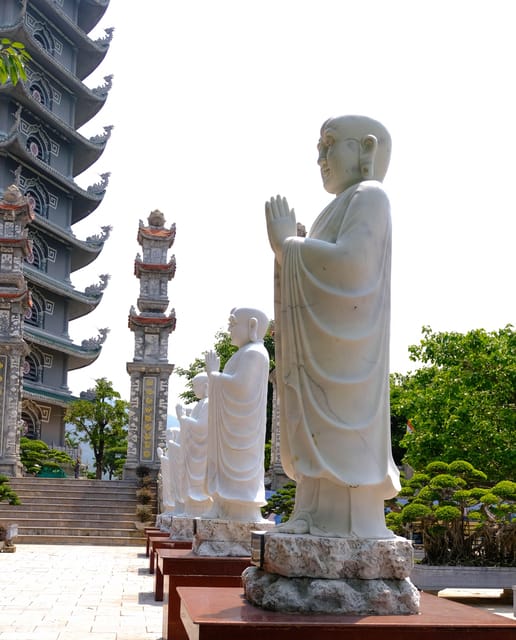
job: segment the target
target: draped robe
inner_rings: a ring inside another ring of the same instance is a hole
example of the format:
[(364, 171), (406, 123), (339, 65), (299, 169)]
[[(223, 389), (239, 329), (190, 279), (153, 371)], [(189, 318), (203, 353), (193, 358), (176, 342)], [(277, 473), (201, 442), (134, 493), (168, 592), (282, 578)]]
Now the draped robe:
[(222, 373), (215, 372), (210, 375), (208, 398), (210, 403), (209, 416), (207, 480), (206, 492), (213, 497), (219, 497), (226, 501), (253, 504), (258, 507), (265, 505), (264, 474), (264, 452), (266, 421), (266, 410), (269, 358), (262, 341), (248, 343), (241, 347), (227, 362)]
[(283, 247), (282, 266), (278, 266), (276, 300), (277, 354), (280, 421), (281, 461), (288, 476), (299, 481), (302, 477), (325, 478), (340, 486), (377, 486), (385, 498), (394, 496), (399, 490), (399, 474), (392, 458), (390, 436), (389, 371), (391, 235), (390, 206), (381, 184), (375, 181), (367, 181), (352, 186), (336, 197), (322, 212), (314, 223), (307, 238), (289, 237)]

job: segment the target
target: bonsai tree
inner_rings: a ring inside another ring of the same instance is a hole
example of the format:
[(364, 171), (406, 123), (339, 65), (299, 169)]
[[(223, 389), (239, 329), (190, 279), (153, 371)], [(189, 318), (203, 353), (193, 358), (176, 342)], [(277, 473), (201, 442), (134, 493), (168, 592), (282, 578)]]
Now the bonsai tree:
[(62, 451), (50, 448), (44, 441), (22, 437), (20, 441), (20, 458), (26, 472), (33, 475), (37, 475), (44, 468), (50, 471), (55, 470), (56, 473), (62, 472), (61, 465), (75, 463), (69, 455)]
[(391, 510), (386, 517), (387, 524), (396, 533), (410, 538), (417, 534), (421, 534), (424, 553), (423, 563), (430, 564), (469, 565), (514, 565), (516, 561), (516, 524), (511, 521), (516, 501), (516, 482), (502, 481), (490, 487), (485, 473), (476, 469), (467, 461), (457, 460), (449, 464), (438, 460), (428, 464), (423, 472), (417, 473), (408, 480), (402, 480), (402, 489), (398, 497), (387, 503)]

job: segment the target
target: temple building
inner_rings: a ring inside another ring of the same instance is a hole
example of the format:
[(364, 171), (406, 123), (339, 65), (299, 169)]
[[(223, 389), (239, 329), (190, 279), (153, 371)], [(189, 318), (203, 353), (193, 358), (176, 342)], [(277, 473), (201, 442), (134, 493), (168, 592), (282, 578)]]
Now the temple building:
[(90, 90), (84, 80), (101, 64), (108, 50), (113, 30), (107, 28), (103, 37), (94, 41), (88, 35), (104, 15), (110, 0), (0, 0), (0, 36), (24, 43), (32, 58), (26, 68), (28, 79), (13, 86), (9, 81), (0, 87), (0, 200), (10, 185), (15, 185), (26, 198), (35, 216), (27, 228), (32, 251), (25, 254), (23, 269), (31, 301), (24, 314), (23, 337), (28, 349), (22, 364), (21, 429), (28, 437), (39, 438), (53, 445), (64, 445), (63, 415), (72, 396), (68, 386), (68, 372), (91, 364), (99, 355), (108, 330), (101, 330), (99, 335), (86, 338), (78, 345), (69, 338), (69, 323), (93, 311), (100, 302), (109, 277), (105, 275), (83, 291), (75, 288), (72, 282), (73, 273), (91, 264), (100, 253), (109, 234), (110, 226), (101, 227), (96, 235), (82, 239), (75, 236), (73, 227), (95, 211), (102, 201), (107, 187), (109, 174), (102, 175), (98, 183), (83, 189), (75, 181), (78, 175), (91, 167), (103, 153), (113, 127), (105, 126), (101, 135), (87, 139), (77, 131), (98, 114), (105, 102), (111, 85), (111, 77), (105, 77), (103, 86)]

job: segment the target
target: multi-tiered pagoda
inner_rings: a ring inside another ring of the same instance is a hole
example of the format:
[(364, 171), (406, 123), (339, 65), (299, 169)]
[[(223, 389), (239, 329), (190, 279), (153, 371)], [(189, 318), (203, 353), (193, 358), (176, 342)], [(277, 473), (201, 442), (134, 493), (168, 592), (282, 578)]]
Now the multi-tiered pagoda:
[(72, 397), (67, 382), (68, 371), (87, 366), (98, 357), (107, 330), (76, 345), (69, 337), (69, 322), (93, 311), (101, 300), (108, 276), (101, 276), (100, 281), (82, 291), (73, 287), (71, 275), (90, 264), (100, 254), (111, 227), (104, 226), (97, 235), (84, 239), (74, 236), (73, 226), (91, 214), (101, 203), (107, 186), (108, 174), (103, 175), (98, 183), (82, 190), (75, 181), (77, 176), (92, 166), (104, 151), (112, 127), (105, 127), (101, 135), (86, 139), (77, 130), (94, 117), (104, 105), (112, 80), (106, 76), (104, 85), (92, 90), (83, 82), (104, 59), (111, 39), (111, 30), (106, 30), (104, 38), (94, 41), (88, 35), (105, 13), (110, 0), (0, 0), (0, 36), (24, 43), (32, 58), (27, 67), (28, 80), (14, 85), (8, 83), (0, 87), (0, 199), (10, 184), (15, 184), (28, 199), (36, 216), (28, 228), (33, 252), (26, 257), (23, 271), (33, 300), (24, 317), (23, 337), (29, 348), (23, 364), (22, 417), (26, 435), (57, 445), (63, 444), (64, 435), (63, 414)]

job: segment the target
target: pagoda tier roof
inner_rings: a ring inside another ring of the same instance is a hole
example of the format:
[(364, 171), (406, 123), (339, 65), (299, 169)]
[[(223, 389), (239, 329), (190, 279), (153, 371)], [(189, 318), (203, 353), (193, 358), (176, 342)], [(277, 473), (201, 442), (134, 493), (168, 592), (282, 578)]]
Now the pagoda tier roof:
[(24, 273), (28, 282), (65, 298), (68, 300), (68, 316), (71, 321), (88, 314), (96, 308), (102, 299), (103, 293), (99, 288), (92, 294), (76, 290), (71, 283), (64, 282), (54, 279), (28, 264), (24, 263)]
[(33, 64), (39, 67), (44, 75), (51, 75), (71, 91), (76, 96), (74, 128), (79, 128), (93, 118), (100, 110), (106, 101), (111, 85), (112, 76), (105, 76), (106, 84), (91, 90), (76, 76), (57, 61), (53, 56), (46, 52), (32, 36), (23, 23), (19, 23), (13, 26), (0, 28), (0, 36), (22, 41), (32, 57), (32, 61), (26, 65), (26, 70), (29, 80), (33, 72)]
[[(77, 54), (76, 61), (76, 68), (72, 73), (82, 80), (87, 77), (96, 69), (106, 56), (111, 40), (113, 29), (106, 30), (106, 36), (95, 41), (65, 13), (54, 0), (31, 0), (31, 4), (52, 21), (56, 26), (75, 46)], [(4, 28), (16, 30), (16, 39), (22, 41), (31, 55), (36, 61), (38, 54), (44, 50), (35, 40), (25, 22), (26, 7), (20, 3), (20, 8), (17, 20)], [(61, 66), (57, 60), (57, 64)]]
[(65, 353), (68, 357), (67, 370), (75, 370), (87, 366), (94, 362), (100, 355), (102, 348), (101, 342), (96, 347), (88, 346), (89, 341), (83, 341), (83, 345), (77, 345), (68, 338), (61, 335), (55, 335), (25, 323), (23, 330), (23, 335), (26, 342), (30, 344), (32, 343), (40, 347), (60, 353)]
[(109, 4), (110, 0), (80, 0), (79, 4), (78, 19), (78, 23), (81, 29), (88, 33), (97, 25), (105, 13)]
[(138, 229), (137, 240), (140, 245), (143, 239), (158, 240), (163, 240), (168, 242), (168, 247), (170, 248), (174, 241), (176, 233), (175, 223), (172, 225), (171, 229), (160, 228), (156, 227), (145, 227), (140, 221), (140, 225)]
[(159, 263), (145, 263), (137, 258), (134, 264), (134, 275), (140, 279), (142, 273), (161, 273), (168, 276), (169, 281), (174, 277), (176, 269), (176, 261), (174, 255), (169, 262), (165, 264)]
[(104, 134), (86, 138), (65, 122), (50, 111), (30, 95), (26, 86), (19, 82), (15, 87), (9, 83), (0, 87), (0, 94), (7, 94), (28, 109), (31, 115), (44, 121), (49, 129), (67, 140), (71, 144), (73, 163), (73, 175), (77, 176), (95, 163), (100, 157), (104, 151), (111, 134), (112, 126), (104, 126)]
[(161, 328), (167, 328), (171, 331), (174, 331), (176, 326), (176, 319), (175, 310), (172, 310), (168, 316), (164, 316), (163, 314), (137, 314), (135, 309), (131, 308), (128, 320), (128, 327), (133, 330), (134, 327), (151, 327), (153, 326)]
[(33, 156), (25, 147), (23, 140), (19, 132), (15, 131), (3, 139), (0, 139), (0, 154), (8, 154), (17, 159), (21, 165), (29, 168), (72, 196), (72, 225), (85, 218), (98, 207), (104, 196), (107, 186), (109, 174), (103, 174), (101, 182), (91, 186), (86, 190), (81, 189), (72, 179), (65, 176), (44, 162)]
[(39, 386), (34, 383), (23, 380), (22, 395), (23, 398), (52, 405), (56, 405), (65, 408), (70, 404), (70, 402), (76, 399), (69, 391), (58, 391), (47, 387)]
[(102, 250), (109, 234), (94, 236), (85, 240), (78, 239), (72, 232), (65, 229), (47, 219), (40, 216), (36, 216), (32, 223), (31, 227), (39, 230), (46, 235), (54, 238), (73, 249), (70, 255), (71, 261), (71, 272), (76, 271), (86, 266), (95, 260)]

